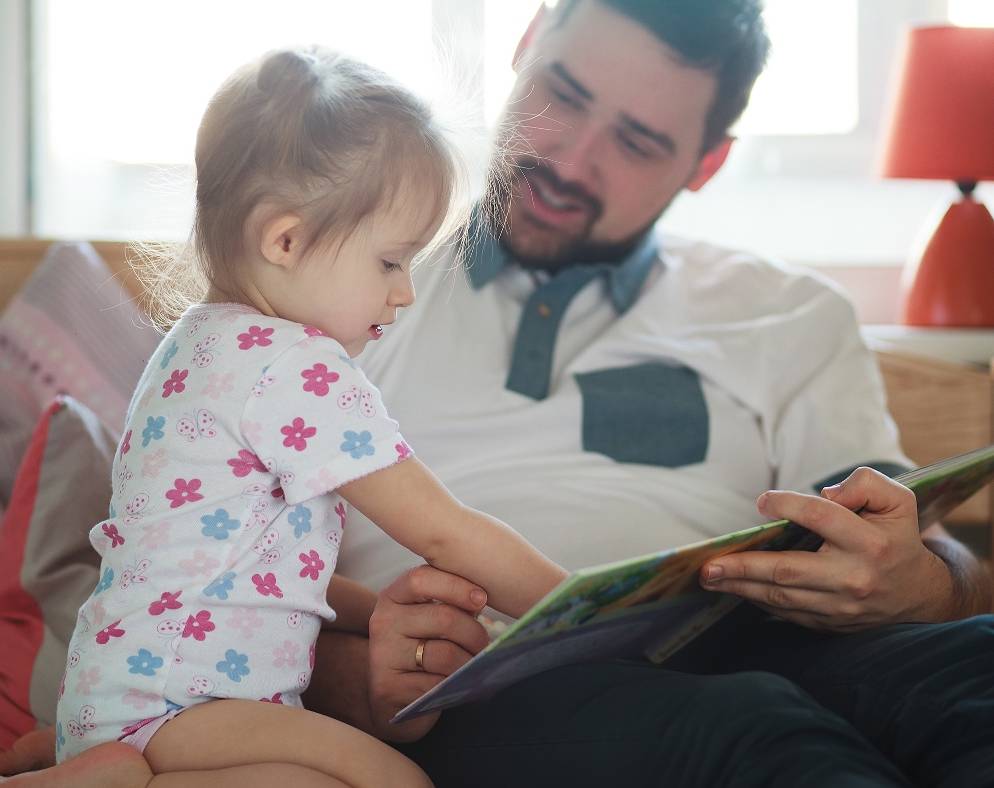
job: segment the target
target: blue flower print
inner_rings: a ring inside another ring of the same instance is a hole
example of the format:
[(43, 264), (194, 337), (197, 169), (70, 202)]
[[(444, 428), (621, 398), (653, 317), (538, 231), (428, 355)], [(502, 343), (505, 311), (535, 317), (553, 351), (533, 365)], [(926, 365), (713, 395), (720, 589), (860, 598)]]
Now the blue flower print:
[(242, 677), (249, 674), (250, 670), (247, 664), (248, 658), (248, 654), (240, 654), (232, 648), (225, 651), (225, 659), (217, 662), (216, 667), (218, 672), (226, 674), (230, 680), (235, 682), (240, 683)]
[(199, 519), (204, 525), (201, 532), (206, 536), (219, 540), (223, 540), (227, 539), (229, 535), (228, 531), (233, 531), (239, 528), (241, 524), (237, 519), (230, 518), (228, 512), (224, 509), (217, 509), (213, 515), (205, 515)]
[(311, 532), (311, 510), (302, 504), (298, 504), (288, 516), (288, 522), (294, 526), (294, 537), (298, 539), (304, 534)]
[(164, 428), (166, 420), (164, 416), (160, 416), (156, 418), (147, 417), (147, 422), (145, 427), (142, 431), (142, 444), (143, 448), (147, 447), (152, 440), (158, 440), (164, 438)]
[(136, 655), (127, 658), (127, 662), (130, 666), (129, 673), (150, 676), (154, 676), (157, 669), (163, 666), (163, 658), (157, 656), (153, 656), (147, 649), (141, 648)]
[(355, 459), (360, 459), (364, 456), (369, 456), (373, 455), (375, 451), (374, 447), (370, 444), (372, 437), (371, 433), (365, 430), (360, 433), (350, 430), (343, 433), (344, 441), (340, 447), (341, 451), (348, 453)]
[(227, 572), (222, 575), (214, 579), (203, 591), (205, 596), (212, 596), (222, 600), (227, 600), (229, 592), (233, 590), (234, 580), (236, 572)]
[(63, 727), (61, 722), (57, 722), (56, 727), (56, 750), (59, 751), (65, 744), (65, 738), (63, 732)]
[(160, 366), (164, 371), (178, 351), (178, 344), (174, 341), (171, 346), (164, 355), (160, 363)]
[(114, 580), (114, 571), (108, 567), (104, 571), (102, 576), (94, 590), (93, 595), (96, 595), (105, 591), (110, 588)]

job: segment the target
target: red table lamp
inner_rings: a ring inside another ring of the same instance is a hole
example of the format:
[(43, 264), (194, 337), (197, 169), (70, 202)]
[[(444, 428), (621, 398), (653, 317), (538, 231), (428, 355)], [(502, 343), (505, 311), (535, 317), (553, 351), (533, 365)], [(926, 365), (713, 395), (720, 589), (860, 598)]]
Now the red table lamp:
[(902, 279), (901, 322), (909, 325), (959, 327), (994, 326), (994, 220), (984, 205), (971, 196), (979, 180), (994, 180), (994, 28), (963, 28), (947, 26), (911, 29), (906, 40), (898, 85), (883, 149), (882, 173), (885, 177), (947, 180), (956, 182), (962, 198), (950, 206), (917, 258), (909, 260)]

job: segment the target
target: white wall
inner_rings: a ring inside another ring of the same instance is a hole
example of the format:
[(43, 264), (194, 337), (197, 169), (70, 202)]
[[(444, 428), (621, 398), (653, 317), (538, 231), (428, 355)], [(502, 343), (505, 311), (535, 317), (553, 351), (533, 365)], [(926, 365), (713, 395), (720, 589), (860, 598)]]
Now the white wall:
[(27, 232), (27, 206), (23, 196), (27, 165), (27, 130), (25, 57), (27, 17), (27, 0), (1, 0), (0, 5), (0, 97), (4, 97), (0, 109), (0, 235), (12, 235)]

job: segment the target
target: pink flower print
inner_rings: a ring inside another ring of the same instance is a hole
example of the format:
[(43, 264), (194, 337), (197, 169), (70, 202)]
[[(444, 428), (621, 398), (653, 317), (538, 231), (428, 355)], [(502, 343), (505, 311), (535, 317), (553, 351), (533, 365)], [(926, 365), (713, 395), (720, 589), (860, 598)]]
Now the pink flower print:
[(248, 350), (255, 346), (266, 347), (272, 344), (269, 337), (273, 334), (274, 330), (271, 326), (264, 329), (257, 325), (249, 326), (248, 331), (237, 336), (239, 343), (239, 349), (244, 350)]
[(303, 391), (312, 393), (320, 397), (326, 396), (329, 392), (329, 384), (333, 383), (339, 380), (339, 374), (333, 371), (329, 371), (326, 365), (322, 363), (316, 363), (312, 368), (301, 371), (301, 376), (306, 379), (303, 385)]
[(159, 448), (143, 457), (143, 462), (142, 473), (143, 477), (156, 478), (167, 462), (167, 453), (163, 448)]
[(262, 425), (258, 422), (247, 420), (243, 420), (240, 425), (243, 437), (251, 444), (257, 444), (261, 439)]
[(162, 386), (163, 391), (162, 398), (167, 398), (174, 393), (178, 394), (183, 392), (186, 387), (185, 382), (190, 370), (184, 369), (182, 370), (173, 370), (169, 379), (164, 382)]
[(329, 472), (327, 468), (322, 468), (316, 477), (308, 480), (307, 487), (316, 495), (320, 495), (336, 488), (338, 485), (336, 478)]
[(201, 549), (196, 549), (191, 558), (179, 561), (180, 568), (188, 575), (196, 577), (199, 576), (212, 576), (216, 573), (216, 569), (220, 566), (220, 562), (210, 556)]
[(234, 372), (227, 372), (225, 373), (211, 373), (208, 378), (208, 383), (203, 389), (201, 393), (215, 400), (219, 399), (225, 394), (233, 391), (233, 384), (235, 376)]
[(294, 449), (299, 452), (305, 450), (307, 445), (307, 439), (313, 437), (317, 431), (315, 427), (307, 427), (303, 419), (297, 416), (290, 425), (286, 425), (281, 428), (281, 432), (285, 437), (283, 443), (284, 446)]
[(346, 520), (346, 509), (345, 505), (343, 501), (339, 501), (335, 508), (335, 513), (339, 516), (341, 527), (344, 531)]
[(158, 702), (161, 698), (154, 693), (141, 691), (134, 688), (130, 688), (121, 699), (123, 704), (131, 706), (137, 710), (145, 708), (148, 704)]
[(412, 451), (408, 445), (402, 441), (394, 446), (398, 456), (398, 462), (408, 458), (412, 455)]
[(263, 596), (273, 596), (276, 598), (283, 598), (283, 593), (277, 584), (275, 575), (271, 572), (267, 572), (264, 576), (260, 574), (254, 574), (251, 578), (256, 587), (257, 592)]
[(302, 578), (308, 577), (314, 581), (318, 580), (320, 571), (325, 568), (325, 563), (316, 551), (312, 549), (307, 554), (303, 553), (298, 554), (299, 559), (305, 566), (300, 570), (299, 575)]
[(112, 549), (124, 544), (125, 540), (123, 536), (121, 536), (115, 524), (111, 523), (104, 523), (102, 526), (102, 531), (110, 540)]
[(215, 630), (216, 626), (210, 619), (212, 614), (207, 610), (201, 610), (194, 615), (190, 615), (185, 623), (182, 635), (183, 638), (191, 637), (200, 642), (204, 641), (207, 633)]
[(158, 600), (152, 602), (148, 608), (148, 613), (153, 616), (158, 616), (162, 614), (167, 610), (173, 610), (182, 608), (183, 604), (179, 600), (182, 590), (174, 592), (163, 592)]
[(96, 643), (100, 645), (105, 645), (109, 642), (111, 638), (121, 638), (126, 632), (117, 625), (121, 623), (119, 619), (98, 632), (95, 638)]
[(246, 476), (253, 470), (261, 472), (266, 472), (267, 468), (255, 454), (247, 450), (239, 450), (237, 458), (228, 459), (227, 463), (232, 469), (233, 474), (237, 477), (241, 478)]
[(274, 667), (281, 668), (285, 666), (292, 667), (296, 665), (298, 660), (299, 645), (294, 641), (288, 639), (283, 642), (282, 646), (276, 647), (273, 651), (274, 659), (272, 663)]
[(100, 682), (100, 669), (98, 665), (88, 669), (82, 670), (79, 674), (77, 682), (76, 691), (80, 694), (85, 695), (89, 695), (94, 686)]
[(188, 502), (195, 502), (203, 499), (203, 495), (198, 492), (202, 483), (200, 479), (194, 478), (188, 481), (178, 477), (174, 482), (174, 488), (166, 492), (166, 498), (170, 500), (170, 508), (177, 508)]
[(270, 698), (265, 697), (258, 699), (262, 702), (278, 704), (283, 704), (282, 693), (277, 692)]
[(125, 435), (122, 441), (120, 448), (120, 452), (122, 456), (127, 454), (131, 447), (130, 443), (133, 431), (134, 430), (129, 429)]
[(248, 639), (252, 637), (253, 631), (262, 627), (264, 623), (256, 608), (235, 608), (226, 623), (232, 628), (238, 630), (243, 638)]
[(164, 521), (160, 521), (146, 528), (139, 542), (140, 546), (151, 550), (155, 550), (169, 543), (168, 533), (171, 527), (171, 523)]
[(316, 327), (312, 326), (305, 326), (304, 330), (307, 336), (312, 338), (315, 337), (321, 337), (326, 336), (324, 332), (320, 329)]

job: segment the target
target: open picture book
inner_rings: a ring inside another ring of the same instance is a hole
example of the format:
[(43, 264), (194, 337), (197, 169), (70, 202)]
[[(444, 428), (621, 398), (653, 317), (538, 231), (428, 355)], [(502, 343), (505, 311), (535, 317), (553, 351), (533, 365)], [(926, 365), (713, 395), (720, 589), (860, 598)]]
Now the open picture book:
[[(738, 597), (701, 589), (698, 578), (700, 568), (708, 561), (724, 554), (749, 550), (817, 550), (821, 538), (788, 520), (779, 520), (678, 548), (575, 571), (470, 661), (399, 712), (392, 721), (398, 723), (418, 715), (485, 698), (529, 676), (567, 664), (642, 653), (653, 662), (662, 662), (741, 603)], [(920, 530), (934, 523), (994, 479), (994, 445), (902, 474), (894, 478), (912, 490), (917, 499)]]

